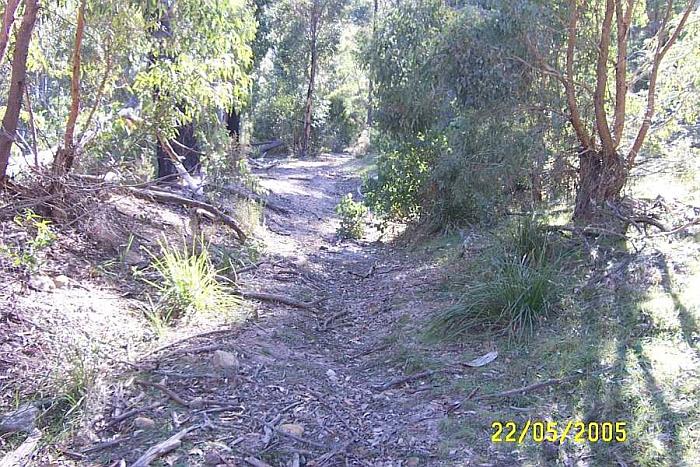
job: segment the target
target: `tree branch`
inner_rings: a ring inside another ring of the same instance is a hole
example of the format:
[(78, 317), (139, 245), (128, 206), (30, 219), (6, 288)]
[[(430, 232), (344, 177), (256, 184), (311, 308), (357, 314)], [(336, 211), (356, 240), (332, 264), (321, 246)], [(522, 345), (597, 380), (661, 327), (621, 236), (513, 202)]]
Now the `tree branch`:
[(643, 144), (651, 125), (651, 121), (655, 111), (655, 92), (660, 64), (663, 58), (670, 48), (676, 41), (680, 33), (684, 27), (697, 1), (698, 0), (689, 0), (679, 23), (667, 41), (663, 40), (666, 33), (666, 29), (671, 16), (673, 4), (673, 0), (668, 0), (666, 12), (659, 31), (657, 35), (657, 45), (650, 74), (647, 98), (647, 103), (643, 121), (632, 146), (627, 156), (628, 166), (632, 166)]
[(612, 20), (615, 7), (615, 0), (606, 0), (606, 8), (601, 30), (596, 71), (596, 85), (594, 97), (594, 107), (597, 133), (600, 138), (603, 151), (606, 155), (613, 155), (615, 148), (606, 115), (605, 104), (607, 81), (608, 76), (607, 72), (609, 53), (610, 41), (612, 30)]

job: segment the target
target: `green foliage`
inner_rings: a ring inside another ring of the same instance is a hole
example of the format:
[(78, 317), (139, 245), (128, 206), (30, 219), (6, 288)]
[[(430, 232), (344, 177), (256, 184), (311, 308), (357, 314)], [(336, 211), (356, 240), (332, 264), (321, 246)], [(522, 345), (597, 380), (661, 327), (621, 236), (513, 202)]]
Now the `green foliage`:
[(415, 218), (419, 215), (430, 176), (430, 169), (446, 148), (444, 140), (437, 137), (419, 137), (415, 142), (399, 144), (390, 141), (386, 142), (377, 161), (377, 172), (376, 177), (367, 179), (363, 190), (365, 194), (367, 205), (379, 214), (396, 219), (410, 219)]
[(238, 305), (240, 301), (230, 288), (220, 283), (218, 279), (219, 270), (215, 269), (209, 257), (208, 249), (202, 244), (198, 250), (197, 246), (179, 248), (171, 245), (164, 241), (160, 241), (161, 252), (158, 256), (148, 251), (152, 259), (151, 267), (158, 279), (142, 277), (144, 281), (158, 291), (159, 297), (157, 304), (151, 307), (150, 318), (154, 322), (160, 320), (166, 324), (189, 313), (215, 312), (229, 309)]
[(361, 203), (354, 201), (351, 192), (342, 197), (335, 209), (340, 219), (340, 225), (338, 229), (338, 235), (344, 238), (360, 239), (364, 234), (364, 218), (367, 213), (367, 207)]
[[(272, 29), (267, 39), (268, 48), (259, 58), (253, 90), (255, 104), (252, 113), (253, 139), (261, 141), (281, 139), (289, 151), (298, 152), (302, 136), (302, 126), (309, 80), (310, 55), (309, 24), (312, 1), (286, 0), (267, 5), (262, 11), (263, 22)], [(366, 113), (367, 85), (357, 61), (356, 44), (360, 29), (359, 20), (348, 16), (346, 10), (347, 0), (337, 0), (320, 4), (324, 4), (317, 45), (319, 67), (314, 90), (312, 113), (312, 152), (317, 153), (324, 150), (341, 151), (352, 144), (359, 135)]]
[(56, 234), (51, 230), (51, 221), (42, 218), (31, 210), (27, 209), (23, 214), (18, 214), (14, 219), (14, 223), (26, 232), (29, 237), (21, 244), (14, 245), (0, 244), (0, 252), (8, 258), (14, 267), (25, 267), (31, 272), (35, 272), (41, 269), (44, 263), (43, 252), (46, 248), (50, 247), (56, 238)]

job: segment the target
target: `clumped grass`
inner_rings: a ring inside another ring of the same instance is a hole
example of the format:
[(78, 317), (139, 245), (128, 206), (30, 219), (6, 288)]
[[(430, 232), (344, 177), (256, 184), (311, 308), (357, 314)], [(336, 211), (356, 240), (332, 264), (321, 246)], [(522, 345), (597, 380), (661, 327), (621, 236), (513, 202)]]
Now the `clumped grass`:
[(156, 289), (159, 293), (159, 298), (156, 306), (152, 306), (150, 320), (162, 324), (166, 324), (173, 320), (190, 313), (198, 313), (210, 311), (221, 311), (229, 309), (238, 305), (240, 300), (229, 287), (218, 281), (219, 271), (213, 265), (209, 256), (208, 250), (204, 245), (179, 248), (163, 241), (159, 242), (161, 252), (160, 256), (147, 251), (153, 261), (151, 267), (157, 278), (156, 280), (144, 277), (144, 281)]
[(520, 338), (531, 335), (538, 321), (552, 311), (560, 296), (562, 286), (558, 282), (560, 259), (543, 229), (534, 218), (520, 221), (513, 229), (507, 229), (507, 233), (494, 237), (491, 247), (484, 251), (483, 263), (475, 276), (469, 278), (456, 304), (443, 311), (431, 323), (427, 333), (432, 336), (452, 339), (463, 337), (471, 332), (487, 330), (497, 334), (507, 334), (511, 337)]

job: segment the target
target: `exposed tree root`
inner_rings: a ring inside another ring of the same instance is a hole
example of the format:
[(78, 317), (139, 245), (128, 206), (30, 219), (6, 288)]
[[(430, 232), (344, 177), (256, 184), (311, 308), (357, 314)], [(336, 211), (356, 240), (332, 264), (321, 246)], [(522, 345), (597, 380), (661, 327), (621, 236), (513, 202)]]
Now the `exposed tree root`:
[(246, 234), (233, 218), (216, 207), (210, 204), (200, 201), (184, 197), (176, 194), (158, 190), (148, 189), (127, 188), (128, 192), (145, 199), (151, 199), (166, 202), (180, 204), (198, 208), (214, 216), (233, 229), (236, 233), (240, 242), (244, 243), (246, 239)]

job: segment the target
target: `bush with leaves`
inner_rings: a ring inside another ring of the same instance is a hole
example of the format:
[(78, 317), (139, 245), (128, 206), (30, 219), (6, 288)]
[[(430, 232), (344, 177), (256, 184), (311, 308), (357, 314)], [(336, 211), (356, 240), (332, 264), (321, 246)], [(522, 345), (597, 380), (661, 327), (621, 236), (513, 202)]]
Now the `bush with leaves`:
[(351, 193), (342, 197), (335, 210), (340, 218), (340, 225), (338, 229), (338, 235), (343, 238), (347, 238), (360, 239), (364, 234), (364, 219), (368, 211), (367, 207), (361, 203), (354, 201)]

